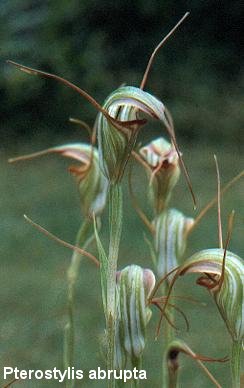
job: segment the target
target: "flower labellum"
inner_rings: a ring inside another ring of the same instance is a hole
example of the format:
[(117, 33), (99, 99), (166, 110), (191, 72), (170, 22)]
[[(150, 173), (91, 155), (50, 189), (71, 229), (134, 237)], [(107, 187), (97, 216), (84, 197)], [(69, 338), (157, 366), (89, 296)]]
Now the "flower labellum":
[(180, 175), (179, 158), (174, 146), (164, 139), (165, 138), (160, 137), (140, 149), (140, 154), (148, 166), (149, 177), (150, 181), (149, 190), (149, 199), (156, 214), (158, 214), (167, 207), (172, 191), (178, 180)]

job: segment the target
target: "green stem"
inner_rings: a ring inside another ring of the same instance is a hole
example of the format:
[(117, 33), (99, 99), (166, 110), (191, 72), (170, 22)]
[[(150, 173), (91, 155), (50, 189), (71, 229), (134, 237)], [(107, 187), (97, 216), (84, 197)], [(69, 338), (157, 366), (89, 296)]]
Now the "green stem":
[[(174, 338), (174, 328), (168, 323), (166, 319), (165, 318), (164, 323), (162, 330), (163, 330), (163, 335), (161, 336), (163, 343), (163, 351), (162, 374), (162, 388), (175, 388), (178, 386), (177, 383), (177, 373), (171, 373), (168, 367), (168, 351), (169, 345), (172, 341)], [(168, 295), (169, 288), (169, 284), (166, 280), (162, 285), (160, 289), (162, 295)], [(174, 323), (174, 314), (172, 310), (173, 309), (167, 308), (166, 311), (168, 319), (169, 317), (170, 322)]]
[[(134, 358), (134, 360), (132, 356), (132, 370), (135, 366), (137, 369), (137, 370), (141, 370), (142, 368), (142, 356), (138, 357), (140, 358)], [(140, 384), (140, 380), (138, 379), (133, 379), (133, 381), (131, 383), (131, 387), (134, 388), (139, 388)]]
[[(72, 255), (71, 262), (67, 272), (68, 292), (67, 298), (68, 310), (68, 321), (65, 326), (64, 339), (64, 368), (72, 367), (74, 362), (74, 350), (75, 334), (74, 315), (75, 311), (74, 297), (75, 287), (79, 272), (80, 264), (83, 257), (75, 250)], [(85, 249), (91, 240), (92, 223), (90, 219), (86, 218), (81, 225), (77, 235), (76, 241), (76, 245), (81, 247)], [(72, 380), (66, 380), (66, 388), (72, 388), (74, 384)]]
[[(119, 183), (118, 184), (110, 185), (109, 192), (109, 230), (110, 234), (109, 251), (108, 259), (107, 282), (107, 310), (106, 314), (107, 334), (107, 342), (108, 346), (107, 355), (107, 368), (113, 370), (114, 370), (115, 331), (116, 315), (116, 279), (117, 265), (122, 226), (122, 188)], [(115, 388), (115, 380), (113, 379), (108, 380), (108, 388)]]
[(231, 366), (232, 384), (232, 388), (240, 388), (240, 373), (241, 355), (242, 341), (233, 341), (232, 345), (231, 358)]
[(168, 376), (168, 387), (171, 388), (177, 388), (179, 386), (178, 383), (178, 371), (176, 370), (169, 369)]

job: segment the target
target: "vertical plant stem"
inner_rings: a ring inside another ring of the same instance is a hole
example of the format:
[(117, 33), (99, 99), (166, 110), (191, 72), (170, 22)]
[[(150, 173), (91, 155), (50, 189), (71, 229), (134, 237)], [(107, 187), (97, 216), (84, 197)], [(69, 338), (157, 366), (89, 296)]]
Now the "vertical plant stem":
[[(117, 265), (119, 250), (119, 245), (121, 236), (122, 224), (122, 188), (119, 183), (118, 184), (110, 185), (109, 192), (109, 230), (110, 234), (109, 249), (108, 261), (107, 280), (107, 312), (106, 316), (107, 332), (107, 344), (108, 348), (107, 353), (107, 368), (113, 370), (114, 370), (115, 325), (116, 321), (116, 277)], [(115, 383), (114, 379), (110, 379), (112, 380), (108, 380), (108, 387), (111, 388), (115, 387)]]
[[(141, 370), (142, 368), (142, 356), (138, 357), (140, 358), (135, 358), (133, 359), (132, 357), (132, 368), (136, 367), (137, 370)], [(140, 379), (133, 379), (131, 382), (131, 387), (134, 388), (139, 388), (140, 384)]]
[(240, 388), (240, 371), (241, 357), (242, 341), (233, 341), (232, 345), (231, 358), (231, 366), (232, 384), (232, 388)]
[[(163, 334), (162, 338), (163, 344), (163, 351), (162, 374), (162, 388), (176, 388), (177, 386), (177, 377), (175, 373), (170, 373), (168, 366), (168, 350), (170, 342), (174, 339), (174, 331), (173, 327), (169, 324), (167, 320), (165, 318), (163, 328)], [(168, 295), (169, 287), (168, 283), (166, 280), (161, 286), (161, 291), (162, 295)], [(168, 308), (166, 311), (168, 317), (170, 321), (170, 322), (174, 323), (174, 315), (173, 311)]]
[(178, 372), (177, 370), (175, 371), (171, 369), (169, 369), (168, 376), (168, 388), (177, 388), (179, 387), (178, 382)]
[[(68, 321), (65, 326), (64, 339), (64, 368), (72, 367), (74, 362), (74, 348), (75, 334), (74, 315), (75, 311), (74, 297), (75, 287), (79, 271), (82, 256), (75, 250), (72, 255), (71, 262), (67, 272), (68, 292), (67, 298), (68, 310)], [(91, 240), (91, 236), (90, 236), (92, 224), (90, 219), (86, 218), (81, 225), (77, 235), (76, 241), (76, 245), (81, 247), (85, 249)], [(74, 384), (72, 380), (66, 380), (66, 388), (72, 388)]]

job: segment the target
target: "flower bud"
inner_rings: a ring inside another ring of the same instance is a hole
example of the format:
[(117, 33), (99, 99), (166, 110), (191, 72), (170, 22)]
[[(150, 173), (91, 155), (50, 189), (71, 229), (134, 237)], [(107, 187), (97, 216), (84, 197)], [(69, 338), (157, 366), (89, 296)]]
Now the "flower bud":
[(166, 208), (170, 199), (172, 191), (178, 180), (180, 175), (179, 158), (174, 146), (164, 139), (165, 138), (160, 137), (140, 149), (140, 153), (144, 160), (148, 166), (149, 177), (150, 181), (149, 190), (149, 200), (156, 214), (158, 214)]
[(126, 358), (129, 356), (133, 365), (137, 364), (145, 346), (146, 327), (151, 317), (151, 311), (147, 304), (147, 299), (154, 287), (155, 283), (155, 277), (152, 271), (148, 269), (143, 269), (136, 265), (129, 265), (117, 274), (118, 300), (119, 311), (118, 318), (118, 328), (116, 342), (116, 352), (120, 357), (123, 352)]
[(167, 362), (169, 377), (169, 387), (173, 387), (177, 386), (179, 365), (179, 354), (181, 353), (185, 354), (190, 357), (194, 360), (196, 360), (198, 364), (206, 374), (210, 380), (214, 383), (215, 386), (220, 387), (219, 383), (217, 381), (203, 363), (202, 361), (206, 362), (225, 362), (229, 359), (227, 357), (221, 358), (217, 358), (207, 357), (196, 353), (192, 351), (192, 350), (183, 340), (179, 339), (175, 339), (169, 343), (167, 347)]
[(194, 222), (193, 218), (186, 217), (184, 214), (177, 210), (172, 208), (164, 211), (154, 219), (153, 224), (155, 228), (154, 245), (155, 250), (156, 254), (156, 261), (157, 275), (160, 277), (167, 275), (170, 271), (178, 266), (183, 255), (185, 251), (187, 240), (187, 232)]
[(198, 273), (207, 274), (210, 276), (203, 276), (198, 279), (197, 283), (209, 289), (214, 298), (221, 315), (224, 320), (228, 330), (231, 336), (234, 341), (242, 341), (244, 337), (244, 261), (238, 256), (229, 251), (226, 252), (224, 272), (223, 267), (224, 249), (206, 249), (195, 254), (186, 261), (176, 274), (175, 277), (188, 273)]
[(129, 86), (125, 86), (119, 88), (109, 95), (102, 108), (107, 111), (109, 115), (115, 119), (114, 122), (105, 117), (103, 113), (99, 113), (97, 120), (98, 145), (101, 169), (110, 182), (114, 183), (119, 181), (123, 177), (124, 170), (136, 141), (138, 132), (141, 126), (147, 122), (144, 120), (138, 120), (137, 113), (142, 112), (158, 120), (165, 122), (164, 107), (163, 103), (150, 94), (138, 88)]

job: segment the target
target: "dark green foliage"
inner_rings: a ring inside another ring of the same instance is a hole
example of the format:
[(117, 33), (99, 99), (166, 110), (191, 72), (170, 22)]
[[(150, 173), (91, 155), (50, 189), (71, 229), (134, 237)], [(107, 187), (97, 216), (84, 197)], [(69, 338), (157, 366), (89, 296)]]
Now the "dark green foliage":
[(187, 139), (196, 140), (206, 138), (206, 142), (218, 140), (220, 135), (227, 142), (235, 137), (236, 141), (241, 141), (241, 124), (244, 118), (241, 109), (241, 94), (240, 89), (243, 79), (241, 68), (243, 57), (241, 10), (241, 2), (216, 1), (150, 1), (136, 0), (132, 2), (119, 0), (115, 1), (59, 0), (42, 1), (36, 0), (2, 0), (0, 7), (1, 54), (3, 75), (0, 79), (1, 95), (0, 99), (2, 115), (1, 120), (3, 138), (7, 139), (9, 134), (18, 136), (67, 130), (67, 120), (70, 115), (79, 117), (92, 123), (96, 113), (92, 107), (78, 96), (52, 81), (43, 80), (23, 74), (3, 63), (8, 59), (61, 75), (79, 85), (90, 93), (101, 103), (110, 92), (124, 82), (136, 86), (140, 83), (149, 56), (155, 46), (186, 11), (191, 11), (190, 16), (162, 50), (155, 62), (146, 88), (166, 103), (173, 113), (179, 135), (183, 133)]

